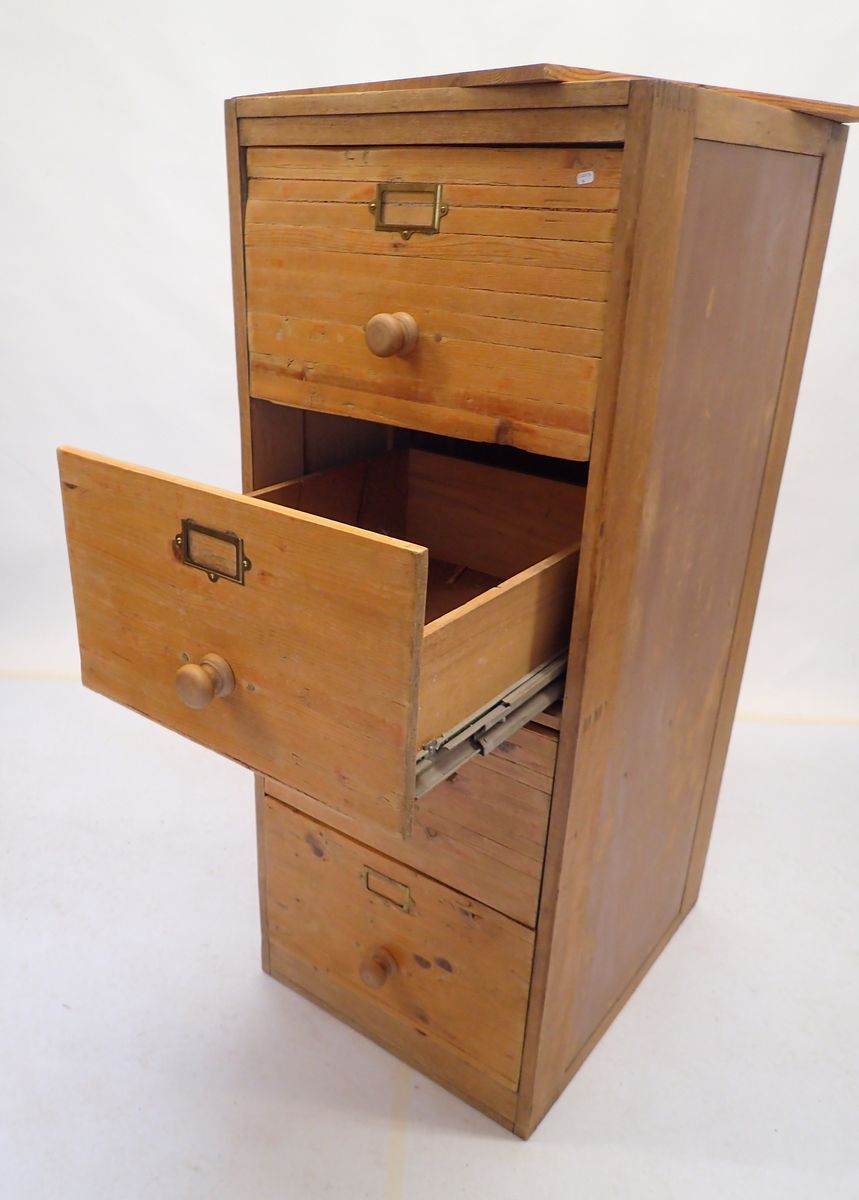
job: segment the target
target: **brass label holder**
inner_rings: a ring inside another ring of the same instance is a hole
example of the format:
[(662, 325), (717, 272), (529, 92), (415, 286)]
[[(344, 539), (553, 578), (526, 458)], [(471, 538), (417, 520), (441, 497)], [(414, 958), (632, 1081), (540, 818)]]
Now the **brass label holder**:
[[(443, 203), (443, 185), (439, 183), (385, 182), (377, 184), (375, 200), (368, 205), (370, 211), (375, 217), (375, 230), (380, 231), (399, 232), (405, 241), (416, 233), (428, 235), (438, 234), (441, 220), (448, 212), (450, 207)], [(405, 208), (414, 210), (407, 215), (422, 219), (403, 221), (401, 213)]]
[(367, 890), (406, 912), (410, 911), (414, 903), (408, 885), (403, 884), (369, 867), (365, 867), (361, 874)]
[(233, 532), (216, 530), (202, 525), (186, 517), (182, 521), (181, 532), (175, 535), (174, 543), (182, 552), (183, 564), (205, 572), (211, 583), (224, 578), (243, 587), (246, 573), (251, 569), (251, 563), (245, 554), (243, 540)]

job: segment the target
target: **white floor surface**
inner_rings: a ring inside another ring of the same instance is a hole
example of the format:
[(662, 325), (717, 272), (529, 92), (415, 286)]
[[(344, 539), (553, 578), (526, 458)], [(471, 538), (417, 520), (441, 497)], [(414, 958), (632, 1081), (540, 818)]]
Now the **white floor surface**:
[(252, 778), (249, 773), (67, 682), (1, 680), (0, 685), (0, 962), (0, 1200), (322, 1200), (326, 1198), (516, 1200), (730, 1200), (734, 1198), (856, 1200), (859, 1191), (859, 727), (739, 722), (735, 730), (705, 882), (698, 906), (529, 1144), (520, 1141), (264, 974), (260, 970)]

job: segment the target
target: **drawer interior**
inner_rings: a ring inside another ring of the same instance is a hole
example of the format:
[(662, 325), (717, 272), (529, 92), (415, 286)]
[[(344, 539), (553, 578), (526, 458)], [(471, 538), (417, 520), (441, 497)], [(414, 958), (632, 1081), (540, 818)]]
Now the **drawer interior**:
[(578, 549), (585, 489), (573, 485), (416, 450), (401, 450), (309, 475), (252, 492), (255, 497), (427, 547), (429, 555), (425, 620), (428, 624), (558, 552)]
[(583, 486), (407, 448), (297, 478), (254, 491), (256, 498), (426, 547), (428, 556), (417, 745), (442, 737), (463, 720), (567, 647), (585, 498)]

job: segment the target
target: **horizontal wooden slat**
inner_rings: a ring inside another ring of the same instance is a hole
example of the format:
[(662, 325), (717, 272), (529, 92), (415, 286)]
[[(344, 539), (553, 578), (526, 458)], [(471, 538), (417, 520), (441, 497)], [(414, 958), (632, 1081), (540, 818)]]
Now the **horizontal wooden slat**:
[[(613, 238), (616, 220), (614, 213), (483, 207), (459, 208), (451, 204), (447, 213), (441, 220), (441, 230), (446, 236), (458, 234), (528, 239), (599, 242), (609, 242)], [(374, 216), (364, 203), (324, 203), (258, 199), (251, 193), (246, 208), (246, 222), (249, 229), (258, 224), (285, 227), (329, 227), (343, 230), (374, 231)], [(423, 221), (427, 205), (387, 202), (385, 209), (385, 223), (406, 225)]]
[(551, 791), (553, 787), (558, 743), (553, 733), (532, 723), (520, 732), (519, 736), (503, 741), (493, 753), (484, 760), (487, 769), (497, 771), (535, 787), (546, 786)]
[[(554, 784), (554, 775), (558, 746), (557, 737), (533, 723), (523, 730), (521, 736), (505, 740), (491, 756), (496, 770), (510, 772), (517, 779), (524, 778), (520, 772), (513, 769), (515, 765), (529, 771), (536, 777), (542, 777), (551, 791)], [(540, 786), (535, 777), (533, 786)]]
[[(313, 411), (333, 413), (410, 429), (444, 433), (448, 437), (515, 446), (534, 453), (579, 460), (588, 458), (590, 444), (590, 429), (585, 433), (553, 427), (544, 420), (525, 420), (522, 415), (505, 416), (477, 413), (436, 399), (432, 404), (352, 388), (318, 383), (292, 376), (274, 360), (252, 356), (250, 373), (250, 395), (255, 398)], [(550, 406), (546, 416), (553, 415)]]
[(405, 241), (399, 233), (387, 233), (370, 229), (365, 231), (333, 229), (319, 226), (292, 226), (247, 223), (244, 230), (247, 246), (290, 247), (379, 255), (394, 255), (403, 259), (425, 258), (429, 259), (480, 262), (600, 271), (607, 271), (611, 263), (611, 244), (584, 241), (556, 242), (524, 237), (504, 237), (440, 233), (433, 236), (416, 235)]
[[(266, 309), (265, 304), (250, 305), (260, 310), (306, 315), (292, 306), (296, 303), (321, 304), (319, 297), (334, 295), (347, 313), (350, 305), (365, 306), (363, 316), (381, 310), (401, 310), (416, 306), (423, 311), (442, 310), (447, 314), (459, 314), (531, 325), (574, 327), (580, 330), (601, 330), (605, 327), (606, 302), (534, 295), (520, 292), (491, 291), (481, 287), (427, 282), (416, 279), (415, 264), (388, 260), (382, 263), (378, 258), (298, 251), (273, 259), (249, 250), (247, 265), (248, 294), (277, 296), (277, 309)], [(473, 270), (474, 283), (483, 282), (483, 270)]]
[[(497, 346), (518, 347), (597, 358), (602, 353), (603, 335), (601, 330), (522, 319), (506, 319), (459, 311), (454, 304), (443, 303), (440, 307), (426, 307), (422, 288), (399, 285), (393, 293), (385, 285), (368, 281), (359, 288), (352, 288), (347, 292), (337, 289), (336, 277), (312, 277), (294, 273), (271, 285), (258, 281), (259, 275), (272, 276), (274, 272), (248, 272), (248, 308), (251, 313), (278, 315), (287, 312), (293, 317), (362, 327), (377, 311), (408, 310), (417, 322), (421, 333), (429, 337), (483, 342)], [(437, 289), (448, 293), (455, 289)]]
[(456, 143), (479, 144), (590, 143), (622, 143), (625, 132), (625, 107), (556, 109), (533, 111), (501, 110), (494, 112), (442, 112), (333, 116), (244, 118), (239, 120), (240, 145), (253, 146), (290, 145), (335, 145), (339, 146)]
[(305, 270), (336, 271), (344, 280), (365, 279), (369, 273), (380, 281), (447, 287), (484, 293), (492, 291), (499, 296), (518, 295), (524, 303), (533, 295), (537, 303), (547, 300), (551, 302), (584, 301), (604, 302), (607, 296), (609, 273), (604, 271), (579, 270), (550, 267), (540, 268), (527, 265), (444, 261), (417, 258), (405, 259), (377, 254), (350, 254), (334, 249), (326, 250), (290, 245), (284, 239), (280, 245), (248, 245), (246, 255), (248, 268), (259, 267), (269, 270)]
[(241, 98), (237, 101), (238, 117), (286, 117), (361, 113), (365, 114), (508, 109), (532, 109), (626, 105), (630, 87), (627, 81), (609, 80), (585, 83), (565, 84), (499, 86), (479, 89), (455, 87), (441, 88), (411, 88), (381, 91), (342, 92), (338, 94), (273, 95)]
[(710, 89), (721, 93), (794, 111), (799, 114), (803, 114), (825, 119), (830, 122), (843, 122), (850, 123), (859, 121), (859, 106), (801, 98), (746, 91), (741, 89), (718, 88)]
[(562, 700), (558, 700), (542, 712), (534, 717), (532, 723), (548, 730), (560, 731), (563, 705)]
[(589, 82), (603, 79), (612, 80), (634, 78), (623, 73), (555, 64), (540, 63), (519, 66), (484, 69), (426, 76), (402, 78), (297, 89), (283, 89), (263, 95), (284, 95), (335, 94), (349, 92), (382, 91), (423, 88), (464, 87), (481, 87), (554, 83), (559, 82)]
[(491, 394), (493, 404), (506, 395), (526, 403), (529, 398), (546, 408), (554, 406), (563, 418), (558, 423), (570, 428), (582, 428), (582, 423), (568, 424), (577, 403), (587, 405), (593, 400), (598, 364), (597, 359), (510, 347), (500, 356), (497, 347), (483, 343), (431, 339), (428, 344), (420, 342), (410, 356), (381, 359), (369, 353), (361, 328), (253, 312), (249, 319), (249, 348), (253, 354), (278, 358), (297, 377), (338, 384), (351, 380), (370, 391), (389, 391), (412, 399), (428, 399), (430, 395), (456, 396), (474, 409), (479, 409), (481, 394)]
[(622, 149), (580, 146), (554, 147), (445, 146), (428, 151), (417, 147), (318, 148), (314, 147), (250, 147), (247, 152), (248, 177), (315, 179), (342, 181), (415, 181), (489, 185), (504, 184), (533, 187), (561, 186), (577, 188), (576, 177), (583, 172), (593, 171), (595, 179), (588, 187), (618, 188), (620, 181)]
[(491, 382), (497, 377), (503, 385), (493, 390), (500, 396), (507, 390), (545, 400), (560, 392), (559, 403), (572, 403), (579, 394), (590, 398), (592, 387), (577, 388), (577, 384), (592, 385), (597, 377), (598, 361), (592, 357), (559, 354), (510, 346), (501, 359), (493, 346), (434, 336), (419, 342), (407, 357), (380, 358), (369, 352), (361, 326), (253, 311), (249, 318), (249, 344), (253, 351), (287, 360), (302, 356), (310, 362), (338, 361), (385, 386), (396, 383), (418, 388), (424, 378), (440, 385), (492, 389)]
[[(458, 184), (443, 182), (443, 202), (454, 208), (514, 208), (610, 212), (618, 209), (619, 189), (592, 185), (568, 186)], [(248, 184), (248, 199), (253, 200), (272, 200), (320, 203), (372, 203), (376, 198), (376, 181), (300, 178), (274, 178), (266, 177), (250, 177)]]
[[(529, 66), (332, 86), (273, 93), (241, 98), (237, 103), (256, 102), (284, 96), (324, 96), (336, 105), (344, 93), (427, 91), (438, 94), (448, 89), (477, 88), (490, 92), (532, 92), (538, 94), (542, 90), (551, 90), (560, 83), (574, 83), (586, 91), (598, 84), (629, 84), (635, 80), (648, 78), (627, 73), (577, 68), (552, 64), (537, 64)], [(821, 117), (833, 122), (859, 122), (859, 106), (855, 105), (687, 82), (685, 86), (731, 95), (805, 114)]]
[(539, 882), (545, 846), (545, 824), (547, 795), (509, 776), (481, 770), (477, 787), (472, 781), (477, 774), (477, 769), (467, 774), (469, 766), (481, 767), (481, 758), (477, 757), (458, 770), (453, 777), (431, 789), (416, 805), (421, 820), (437, 834), (442, 833), (468, 844), (486, 846), (487, 856), (492, 853), (502, 870), (516, 870)]
[(429, 384), (419, 379), (409, 381), (381, 379), (371, 374), (362, 375), (345, 361), (334, 358), (314, 361), (304, 358), (287, 359), (251, 351), (252, 381), (264, 376), (272, 385), (272, 376), (280, 375), (310, 383), (317, 393), (329, 387), (354, 388), (376, 397), (376, 412), (383, 413), (390, 400), (405, 400), (422, 406), (426, 419), (431, 420), (451, 408), (467, 410), (470, 415), (492, 417), (503, 432), (504, 424), (520, 420), (542, 424), (554, 429), (583, 434), (591, 429), (594, 388), (589, 381), (572, 381), (564, 395), (550, 399), (526, 396), (502, 379), (509, 390), (504, 392), (491, 391), (490, 382), (499, 382), (498, 376), (479, 382), (470, 389), (455, 379), (443, 386)]
[(823, 119), (742, 98), (702, 88), (696, 94), (695, 136), (704, 140), (750, 145), (790, 152), (822, 155), (828, 147), (831, 134), (831, 123)]

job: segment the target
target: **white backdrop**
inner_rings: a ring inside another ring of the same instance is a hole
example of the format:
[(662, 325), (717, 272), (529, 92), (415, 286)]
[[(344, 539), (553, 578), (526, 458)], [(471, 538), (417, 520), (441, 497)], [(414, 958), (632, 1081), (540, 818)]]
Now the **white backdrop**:
[[(801, 6), (780, 2), (707, 5), (683, 0), (576, 5), (536, 0), (435, 0), (403, 17), (396, 5), (370, 6), (336, 0), (304, 7), (268, 0), (123, 3), (80, 0), (75, 3), (38, 2), (7, 6), (0, 56), (3, 158), (0, 353), (2, 420), (0, 492), (4, 545), (0, 611), (0, 666), (4, 673), (67, 674), (78, 667), (54, 455), (56, 444), (68, 443), (216, 485), (239, 488), (239, 445), (233, 354), (222, 99), (243, 93), (542, 61), (551, 61), (859, 103), (859, 6), (834, 0)], [(859, 304), (859, 133), (848, 154), (741, 703), (741, 712), (788, 717), (859, 719), (859, 481), (855, 467), (859, 431), (857, 308)]]

